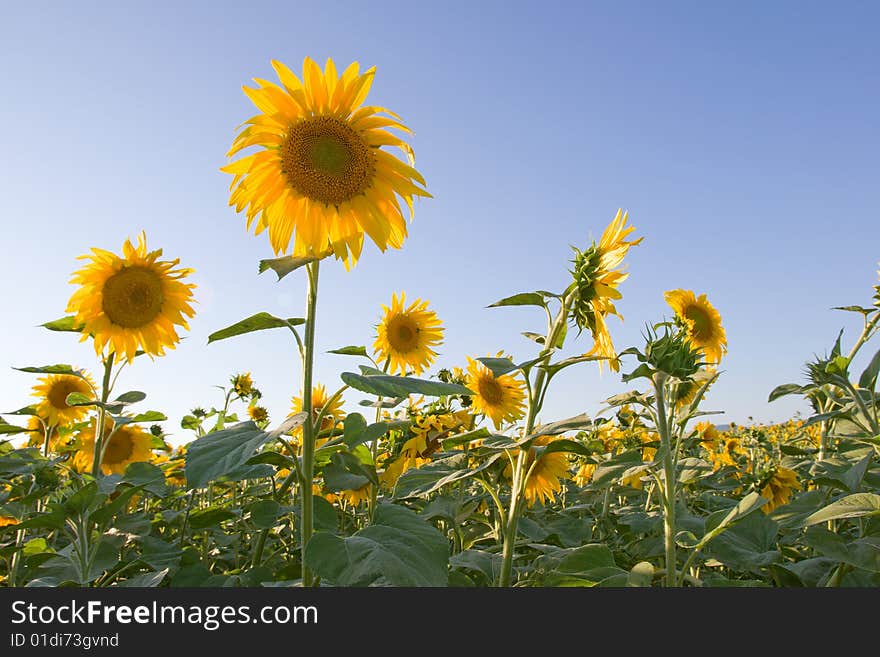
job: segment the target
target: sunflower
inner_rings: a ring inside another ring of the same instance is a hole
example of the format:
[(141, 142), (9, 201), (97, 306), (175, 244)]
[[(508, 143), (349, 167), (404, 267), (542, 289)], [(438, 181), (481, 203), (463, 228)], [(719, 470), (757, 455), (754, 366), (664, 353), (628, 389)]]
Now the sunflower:
[(78, 257), (92, 261), (73, 274), (70, 282), (80, 285), (68, 301), (67, 312), (75, 312), (75, 321), (82, 325), (83, 339), (93, 336), (96, 353), (101, 354), (107, 345), (119, 356), (124, 356), (130, 363), (139, 349), (150, 355), (164, 355), (166, 347), (173, 348), (180, 339), (176, 331), (177, 326), (188, 329), (186, 317), (193, 317), (192, 294), (195, 285), (181, 280), (192, 273), (191, 269), (177, 267), (179, 260), (167, 261), (159, 260), (163, 250), (147, 251), (145, 232), (140, 232), (137, 248), (127, 239), (123, 246), (123, 257), (102, 249), (93, 248), (91, 254)]
[(247, 409), (248, 415), (252, 421), (258, 424), (266, 423), (269, 418), (267, 409), (265, 407), (257, 405), (250, 405)]
[(761, 491), (761, 495), (770, 501), (762, 507), (763, 512), (768, 513), (778, 507), (788, 503), (793, 492), (801, 489), (801, 485), (795, 472), (789, 469), (781, 467), (777, 467)]
[[(343, 400), (340, 395), (327, 409), (324, 414), (319, 431), (328, 431), (334, 428), (338, 422), (342, 420), (344, 415), (342, 408)], [(316, 421), (321, 410), (327, 403), (328, 397), (326, 387), (322, 384), (315, 384), (312, 389), (312, 421)], [(292, 399), (292, 412), (295, 414), (303, 411), (303, 404), (302, 393)], [(299, 426), (293, 431), (294, 435), (299, 435), (303, 429)], [(321, 438), (316, 444), (317, 447), (326, 442), (327, 438)]]
[[(114, 428), (112, 420), (108, 419), (104, 432), (103, 455), (101, 462), (101, 470), (105, 475), (116, 474), (123, 474), (130, 463), (151, 461), (153, 457), (152, 446), (152, 436), (133, 424), (127, 424)], [(79, 436), (79, 449), (74, 456), (73, 468), (81, 472), (90, 472), (93, 466), (95, 446), (96, 420), (93, 420), (90, 426), (84, 429)]]
[(713, 464), (713, 470), (718, 470), (720, 467), (727, 466), (737, 467), (737, 458), (746, 453), (739, 439), (732, 437), (721, 441), (720, 449), (709, 453), (709, 459)]
[(697, 424), (694, 428), (699, 437), (699, 444), (706, 450), (711, 453), (715, 451), (719, 445), (722, 439), (722, 435), (718, 432), (714, 425), (707, 421), (704, 421)]
[(254, 389), (250, 372), (244, 372), (246, 373), (237, 374), (231, 378), (231, 384), (236, 395), (241, 398), (248, 397), (251, 395)]
[[(256, 235), (268, 229), (270, 244), (277, 255), (288, 251), (293, 240), (292, 255), (322, 257), (331, 253), (351, 266), (360, 256), (365, 232), (382, 252), (388, 247), (400, 248), (407, 233), (406, 222), (398, 197), (406, 202), (411, 220), (414, 196), (429, 197), (424, 179), (414, 167), (413, 148), (385, 128), (410, 132), (397, 115), (382, 107), (363, 105), (372, 83), (375, 67), (360, 75), (358, 62), (353, 63), (339, 76), (332, 58), (327, 60), (324, 73), (312, 59), (305, 57), (302, 82), (284, 63), (271, 61), (282, 85), (256, 78), (257, 87), (242, 88), (261, 113), (246, 121), (227, 154), (229, 158), (254, 145), (260, 149), (221, 168), (233, 176), (229, 203), (238, 212), (245, 211), (248, 230), (253, 224)], [(397, 147), (406, 155), (408, 164), (382, 149), (383, 145)]]
[(67, 397), (72, 393), (77, 393), (93, 397), (93, 383), (88, 375), (79, 376), (64, 374), (58, 375), (49, 375), (38, 380), (39, 384), (33, 387), (33, 396), (40, 398), (36, 411), (37, 415), (45, 421), (48, 425), (61, 426), (76, 422), (84, 418), (88, 414), (89, 408), (84, 406), (71, 406), (67, 404)]
[(369, 481), (362, 486), (356, 489), (346, 490), (339, 491), (339, 496), (352, 506), (357, 506), (364, 502), (368, 502), (371, 497), (372, 486)]
[(389, 360), (391, 374), (398, 372), (405, 376), (407, 368), (417, 375), (428, 368), (438, 355), (433, 349), (442, 342), (444, 329), (435, 312), (428, 309), (428, 302), (417, 299), (405, 308), (405, 293), (401, 292), (400, 297), (393, 293), (391, 307), (383, 305), (385, 312), (384, 316), (377, 328), (377, 337), (374, 344), (374, 350), (378, 355), (379, 360)]
[[(602, 357), (609, 360), (609, 365), (613, 371), (619, 371), (619, 364), (605, 319), (610, 314), (622, 319), (612, 301), (623, 298), (617, 288), (629, 275), (621, 267), (624, 258), (631, 247), (639, 244), (643, 238), (629, 241), (624, 240), (636, 227), (626, 225), (628, 214), (618, 210), (616, 216), (606, 228), (598, 245), (594, 242), (586, 251), (575, 250), (572, 273), (574, 280), (569, 289), (573, 295), (572, 318), (579, 330), (589, 329), (594, 340), (594, 347), (584, 355)], [(603, 360), (599, 360), (600, 372), (603, 366)]]
[(468, 357), (468, 362), (466, 386), (475, 393), (471, 398), (472, 402), (472, 410), (474, 414), (483, 413), (493, 421), (496, 431), (505, 422), (513, 422), (523, 417), (526, 409), (525, 399), (526, 395), (524, 383), (519, 379), (511, 375), (503, 375), (496, 377), (485, 365)]
[(17, 525), (21, 522), (13, 517), (0, 515), (0, 528)]
[[(548, 501), (555, 502), (555, 494), (562, 490), (562, 484), (560, 480), (567, 477), (569, 466), (568, 458), (566, 452), (553, 452), (536, 457), (537, 451), (534, 447), (545, 446), (552, 442), (561, 438), (560, 436), (539, 436), (533, 442), (527, 453), (526, 472), (531, 471), (525, 483), (524, 494), (529, 507), (533, 506), (536, 501), (540, 500), (542, 504)], [(511, 469), (508, 465), (508, 477)]]
[(663, 295), (666, 301), (674, 311), (677, 319), (686, 330), (689, 341), (697, 348), (701, 350), (708, 363), (717, 364), (727, 350), (727, 341), (725, 331), (722, 325), (720, 313), (713, 307), (704, 293), (698, 297), (690, 290), (677, 289), (668, 291)]
[(574, 477), (574, 480), (578, 487), (583, 487), (587, 485), (591, 482), (597, 467), (596, 463), (584, 463), (579, 468)]

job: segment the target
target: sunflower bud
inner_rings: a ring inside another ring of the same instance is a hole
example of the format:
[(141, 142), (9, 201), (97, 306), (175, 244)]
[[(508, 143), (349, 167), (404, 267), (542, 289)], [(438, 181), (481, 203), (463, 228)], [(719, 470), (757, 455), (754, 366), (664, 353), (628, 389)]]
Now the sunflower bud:
[(669, 331), (668, 324), (665, 332), (662, 336), (650, 331), (644, 353), (647, 364), (656, 370), (682, 380), (690, 378), (699, 370), (701, 363), (701, 354), (693, 346), (683, 330)]
[(596, 296), (596, 291), (594, 286), (601, 256), (599, 249), (595, 244), (583, 251), (571, 246), (575, 254), (572, 261), (573, 269), (569, 271), (574, 279), (571, 286), (572, 296), (571, 317), (579, 332), (588, 329), (592, 332), (596, 332), (596, 312), (592, 302)]

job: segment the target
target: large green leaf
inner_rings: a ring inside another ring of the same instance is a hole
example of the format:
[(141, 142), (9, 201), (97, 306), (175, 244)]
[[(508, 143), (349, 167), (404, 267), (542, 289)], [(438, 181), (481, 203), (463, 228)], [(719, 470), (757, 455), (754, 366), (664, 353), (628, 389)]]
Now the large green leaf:
[(41, 326), (49, 330), (59, 332), (70, 332), (81, 333), (84, 326), (83, 324), (76, 322), (74, 314), (70, 316), (66, 316), (43, 324)]
[[(251, 421), (240, 423), (226, 429), (208, 434), (189, 444), (186, 455), (185, 474), (188, 487), (199, 488), (224, 475), (229, 475), (237, 479), (246, 478), (248, 473), (240, 470), (262, 445), (297, 426), (306, 418), (307, 414), (300, 413), (290, 417), (278, 428), (271, 432), (262, 431)], [(246, 466), (249, 468), (269, 466)]]
[(393, 397), (406, 396), (410, 394), (420, 394), (428, 396), (473, 395), (474, 393), (466, 387), (456, 384), (425, 380), (415, 378), (380, 374), (363, 375), (349, 372), (345, 372), (341, 376), (342, 380), (352, 388), (381, 397)]
[(315, 533), (306, 548), (305, 563), (326, 582), (339, 586), (391, 586), (442, 587), (448, 584), (449, 545), (446, 537), (411, 510), (388, 503), (379, 505), (372, 524), (349, 537), (343, 538), (324, 532)]
[(468, 456), (462, 452), (452, 456), (437, 460), (417, 468), (410, 468), (400, 476), (395, 487), (394, 495), (396, 499), (401, 499), (413, 497), (424, 497), (451, 483), (468, 478), (490, 467), (496, 460), (502, 456), (500, 452), (485, 460), (481, 465), (474, 469), (468, 469)]
[[(778, 533), (778, 524), (762, 513), (749, 513), (712, 540), (707, 547), (713, 557), (732, 569), (750, 572), (761, 572), (761, 568), (780, 560), (780, 553), (776, 545), (776, 537)], [(764, 504), (764, 500), (759, 495), (755, 503)]]
[(305, 320), (301, 318), (294, 318), (282, 319), (265, 312), (259, 312), (230, 326), (210, 334), (208, 338), (209, 343), (257, 331), (275, 328), (286, 328), (293, 329), (293, 327), (303, 324)]
[(854, 518), (880, 515), (880, 495), (872, 493), (858, 493), (843, 497), (809, 516), (804, 523), (808, 526), (833, 520), (848, 518)]

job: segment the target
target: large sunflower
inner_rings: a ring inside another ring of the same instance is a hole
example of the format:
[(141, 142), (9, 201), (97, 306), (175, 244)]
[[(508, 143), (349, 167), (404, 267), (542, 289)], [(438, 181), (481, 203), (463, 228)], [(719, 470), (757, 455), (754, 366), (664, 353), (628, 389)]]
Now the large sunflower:
[(136, 248), (129, 239), (124, 243), (122, 257), (103, 249), (93, 248), (91, 254), (78, 257), (92, 261), (75, 273), (70, 282), (80, 285), (68, 302), (67, 311), (76, 313), (76, 322), (82, 324), (83, 340), (93, 336), (96, 351), (100, 356), (108, 344), (112, 352), (131, 361), (139, 349), (150, 355), (164, 355), (166, 348), (173, 348), (180, 339), (176, 331), (177, 326), (189, 329), (186, 318), (195, 315), (191, 304), (194, 285), (180, 280), (192, 273), (191, 269), (177, 267), (179, 260), (167, 261), (159, 260), (163, 250), (147, 251), (145, 232), (140, 232)]
[(474, 414), (483, 413), (492, 420), (496, 429), (499, 429), (504, 422), (513, 422), (523, 417), (526, 409), (525, 399), (526, 395), (524, 383), (519, 379), (511, 375), (503, 375), (496, 377), (485, 365), (468, 357), (466, 387), (475, 393), (471, 398), (472, 402), (471, 410)]
[(88, 375), (79, 376), (64, 374), (58, 375), (49, 375), (38, 380), (38, 384), (32, 388), (34, 396), (40, 399), (37, 405), (36, 412), (48, 425), (56, 426), (63, 426), (76, 422), (85, 418), (89, 411), (89, 407), (68, 405), (67, 398), (71, 393), (78, 393), (93, 398), (93, 383)]
[[(409, 132), (397, 114), (378, 106), (363, 106), (375, 73), (374, 67), (361, 74), (355, 61), (339, 76), (332, 59), (328, 59), (324, 71), (311, 59), (305, 57), (302, 82), (284, 63), (271, 61), (282, 85), (255, 78), (256, 88), (242, 87), (261, 113), (246, 121), (228, 153), (228, 158), (253, 145), (260, 149), (221, 168), (233, 175), (229, 204), (246, 213), (248, 230), (253, 224), (256, 235), (268, 228), (270, 244), (277, 255), (290, 249), (294, 256), (324, 256), (333, 253), (349, 265), (358, 261), (365, 232), (383, 252), (387, 247), (400, 248), (406, 236), (406, 222), (398, 197), (405, 201), (412, 219), (414, 196), (428, 196), (423, 178), (415, 168), (412, 147), (385, 128)], [(407, 156), (408, 164), (382, 149), (383, 145), (397, 147)]]
[[(101, 468), (104, 475), (123, 474), (130, 463), (149, 461), (153, 459), (152, 444), (152, 436), (134, 424), (126, 424), (115, 428), (112, 421), (108, 417), (104, 433), (103, 456), (101, 460)], [(95, 446), (96, 420), (79, 434), (79, 449), (74, 456), (73, 468), (81, 472), (90, 472), (93, 466)]]
[(727, 348), (726, 334), (721, 322), (721, 315), (708, 300), (705, 294), (696, 297), (693, 291), (680, 289), (665, 291), (664, 298), (674, 311), (677, 319), (686, 329), (689, 341), (697, 348), (701, 350), (707, 362), (713, 364), (719, 363)]
[[(619, 363), (606, 322), (607, 315), (615, 315), (622, 320), (613, 302), (623, 297), (617, 288), (630, 275), (621, 268), (624, 258), (631, 247), (639, 244), (643, 238), (627, 241), (626, 237), (634, 231), (635, 227), (626, 224), (629, 214), (618, 210), (616, 216), (606, 228), (599, 243), (594, 243), (585, 251), (575, 250), (572, 273), (574, 280), (570, 288), (575, 294), (572, 309), (572, 319), (580, 330), (589, 329), (594, 340), (594, 347), (584, 355), (604, 357), (613, 371), (619, 371)], [(603, 360), (599, 360), (599, 369), (603, 368)]]
[(385, 314), (377, 329), (377, 337), (374, 344), (374, 349), (380, 361), (389, 360), (391, 373), (406, 374), (407, 369), (418, 375), (432, 364), (438, 354), (432, 348), (442, 343), (443, 331), (442, 325), (435, 312), (428, 309), (428, 302), (417, 299), (406, 308), (405, 303), (405, 293), (401, 292), (400, 297), (393, 293), (391, 307), (383, 305)]

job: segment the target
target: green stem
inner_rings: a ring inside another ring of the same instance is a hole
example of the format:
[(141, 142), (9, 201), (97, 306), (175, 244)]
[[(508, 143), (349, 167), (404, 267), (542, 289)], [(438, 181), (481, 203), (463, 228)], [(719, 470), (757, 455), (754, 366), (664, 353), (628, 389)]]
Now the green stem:
[(301, 531), (302, 583), (304, 587), (311, 587), (313, 583), (313, 574), (305, 563), (306, 548), (313, 532), (313, 500), (312, 483), (314, 475), (315, 427), (312, 409), (312, 384), (318, 279), (320, 260), (307, 264), (308, 284), (307, 306), (304, 343), (304, 357), (302, 377), (303, 385), (303, 409), (307, 411), (308, 417), (302, 426), (303, 438), (302, 464), (301, 509), (302, 526)]
[(106, 414), (106, 410), (105, 406), (110, 394), (111, 387), (110, 382), (111, 372), (116, 353), (111, 351), (104, 363), (104, 373), (102, 382), (101, 399), (96, 427), (94, 452), (92, 474), (95, 478), (99, 478), (101, 473), (101, 464), (103, 452), (103, 443)]
[(676, 556), (675, 533), (675, 494), (676, 486), (672, 444), (667, 419), (665, 404), (665, 387), (666, 375), (662, 373), (657, 373), (654, 378), (654, 384), (656, 396), (658, 430), (664, 452), (664, 485), (662, 490), (664, 505), (664, 538), (666, 569), (666, 586), (671, 587), (676, 587)]

